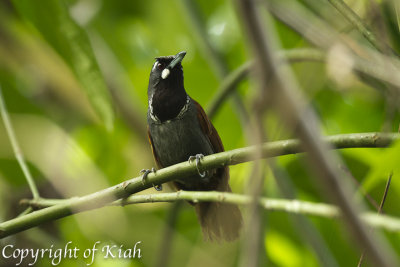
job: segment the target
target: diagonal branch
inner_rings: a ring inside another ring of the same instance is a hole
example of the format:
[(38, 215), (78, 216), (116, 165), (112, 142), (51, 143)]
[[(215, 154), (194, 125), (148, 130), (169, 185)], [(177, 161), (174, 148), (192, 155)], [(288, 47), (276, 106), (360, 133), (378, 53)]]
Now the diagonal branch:
[(249, 43), (256, 59), (257, 71), (254, 76), (260, 87), (264, 88), (269, 93), (268, 97), (288, 125), (296, 124), (296, 133), (306, 149), (311, 168), (319, 179), (320, 186), (328, 192), (332, 200), (336, 202), (342, 211), (349, 230), (357, 240), (359, 245), (363, 245), (371, 258), (378, 266), (390, 266), (396, 263), (395, 255), (375, 234), (373, 238), (368, 232), (364, 224), (357, 215), (361, 208), (351, 200), (351, 185), (346, 179), (347, 174), (342, 177), (336, 169), (340, 161), (336, 154), (328, 152), (329, 146), (321, 140), (318, 120), (313, 111), (305, 109), (305, 101), (295, 83), (291, 72), (287, 69), (277, 68), (277, 59), (275, 53), (275, 45), (276, 37), (271, 18), (263, 20), (255, 0), (237, 0), (245, 30), (249, 39)]
[(355, 26), (360, 33), (364, 36), (367, 41), (371, 44), (379, 51), (385, 53), (388, 49), (392, 54), (397, 55), (396, 54), (393, 49), (388, 46), (388, 45), (384, 43), (380, 44), (377, 40), (377, 39), (374, 33), (369, 29), (358, 15), (342, 0), (328, 0), (351, 24)]
[[(216, 113), (219, 108), (226, 98), (235, 90), (237, 86), (243, 79), (247, 77), (250, 70), (253, 65), (253, 62), (246, 62), (233, 71), (225, 77), (216, 93), (210, 102), (207, 108), (207, 114), (212, 118)], [(309, 48), (300, 48), (302, 49), (283, 50), (278, 54), (279, 58), (284, 59), (289, 62), (314, 61), (319, 62), (325, 60), (325, 54), (321, 51), (317, 49)]]
[(0, 111), (5, 127), (7, 133), (9, 138), (16, 158), (21, 168), (27, 182), (32, 193), (34, 200), (40, 197), (37, 187), (33, 178), (26, 163), (22, 152), (20, 148), (8, 114), (4, 99), (3, 100), (2, 89), (0, 85)]
[[(0, 239), (11, 235), (34, 227), (46, 222), (62, 218), (77, 213), (102, 207), (118, 199), (126, 198), (132, 194), (151, 188), (153, 184), (161, 184), (173, 180), (177, 177), (183, 177), (197, 174), (197, 169), (195, 165), (187, 162), (183, 162), (157, 171), (156, 173), (150, 173), (143, 184), (141, 176), (129, 180), (111, 187), (85, 196), (73, 198), (54, 206), (33, 212), (29, 214), (15, 218), (0, 224)], [(358, 148), (365, 147), (369, 148), (380, 147), (387, 147), (393, 142), (400, 139), (400, 134), (395, 133), (391, 134), (375, 133), (362, 133), (358, 134), (349, 134), (330, 136), (325, 139), (332, 147), (337, 149), (350, 148)], [(204, 170), (207, 170), (223, 166), (232, 165), (252, 161), (257, 159), (254, 152), (258, 148), (251, 146), (223, 152), (204, 157), (201, 163)], [(273, 142), (264, 143), (261, 148), (261, 158), (278, 156), (305, 152), (303, 148), (298, 140), (285, 140)]]
[(354, 70), (372, 77), (396, 87), (400, 89), (400, 78), (398, 74), (400, 66), (400, 61), (393, 57), (388, 57), (378, 52), (371, 50), (356, 44), (349, 39), (341, 35), (335, 30), (301, 5), (295, 1), (278, 0), (264, 1), (268, 9), (273, 15), (294, 30), (311, 43), (324, 50), (329, 51), (333, 45), (342, 45), (350, 50), (346, 53), (346, 57), (352, 61)]

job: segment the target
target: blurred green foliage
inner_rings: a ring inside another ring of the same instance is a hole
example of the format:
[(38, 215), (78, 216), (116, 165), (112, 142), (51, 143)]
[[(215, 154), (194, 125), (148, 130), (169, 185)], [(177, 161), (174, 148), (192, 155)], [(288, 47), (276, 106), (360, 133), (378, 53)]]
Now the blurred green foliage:
[[(139, 170), (154, 166), (146, 134), (147, 84), (154, 57), (173, 54), (183, 50), (188, 51), (183, 64), (185, 72), (185, 85), (189, 94), (205, 107), (219, 87), (219, 79), (199, 43), (191, 19), (181, 0), (169, 1), (44, 0), (40, 1), (14, 0), (0, 2), (0, 82), (16, 133), (42, 197), (64, 198), (91, 193), (138, 175)], [(104, 260), (98, 257), (92, 266), (151, 266), (156, 262), (170, 204), (141, 204), (122, 208), (109, 207), (86, 213), (68, 217), (16, 235), (0, 242), (1, 246), (14, 241), (19, 247), (48, 248), (52, 243), (56, 247), (62, 247), (69, 241), (83, 249), (91, 247), (96, 241), (128, 247), (140, 241), (143, 258), (134, 260)], [(327, 69), (325, 63), (305, 62), (293, 64), (293, 69), (299, 84), (320, 117), (324, 134), (382, 131), (397, 131), (400, 117), (387, 100), (385, 94), (359, 81), (356, 76), (349, 74), (338, 80)], [(360, 185), (359, 196), (366, 192), (379, 203), (389, 172), (394, 171), (393, 183), (384, 210), (392, 216), (400, 216), (397, 204), (400, 197), (399, 170), (400, 143), (389, 149), (353, 149), (340, 152), (354, 178)], [(187, 204), (179, 215), (171, 245), (170, 266), (237, 266), (242, 243), (218, 244), (203, 242), (200, 228), (191, 207)], [(247, 46), (232, 1), (219, 0), (195, 2), (210, 42), (231, 71), (248, 60)], [(272, 266), (316, 266), (320, 264), (315, 253), (303, 239), (287, 213), (265, 213), (265, 254)], [(19, 199), (31, 197), (28, 187), (14, 157), (2, 123), (0, 123), (0, 221), (11, 219), (23, 210), (18, 205)], [(312, 217), (313, 223), (340, 266), (355, 266), (361, 253), (340, 222)], [(304, 163), (303, 154), (280, 157), (277, 162), (287, 173), (300, 199), (325, 202), (324, 196), (315, 185)], [(228, 101), (221, 108), (213, 121), (227, 150), (247, 145), (236, 109)], [(325, 17), (331, 25), (366, 43), (328, 3), (304, 0), (305, 4), (317, 14)], [(282, 48), (292, 49), (310, 46), (304, 39), (281, 22), (276, 22)], [(231, 166), (231, 184), (234, 192), (243, 192), (251, 169), (251, 163)], [(390, 36), (391, 46), (398, 50), (400, 46), (397, 21), (394, 13), (386, 6), (391, 4), (383, 0), (384, 23)], [(274, 139), (284, 139), (293, 135), (281, 125), (279, 118), (272, 111), (265, 118), (267, 130)], [(243, 82), (238, 90), (248, 110), (251, 111), (254, 92), (251, 83)], [(266, 174), (265, 196), (282, 198), (271, 171)], [(350, 1), (358, 13), (368, 17), (366, 1)], [(83, 258), (76, 260), (63, 260), (59, 266), (86, 266), (87, 261)], [(399, 234), (386, 234), (396, 250), (400, 251)], [(0, 266), (14, 266), (15, 263), (0, 258)], [(36, 266), (49, 266), (49, 260), (43, 259)], [(155, 192), (152, 188), (143, 193)]]

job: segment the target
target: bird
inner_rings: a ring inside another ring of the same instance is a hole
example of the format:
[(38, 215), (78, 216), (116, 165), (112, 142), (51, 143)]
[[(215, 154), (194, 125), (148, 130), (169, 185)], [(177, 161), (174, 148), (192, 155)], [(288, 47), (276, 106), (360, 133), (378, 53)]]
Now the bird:
[[(185, 89), (182, 61), (187, 52), (183, 51), (175, 55), (156, 57), (150, 73), (148, 89), (147, 134), (157, 169), (164, 168), (185, 161), (195, 161), (198, 173), (189, 177), (178, 177), (172, 182), (172, 186), (175, 190), (232, 192), (229, 183), (229, 168), (226, 166), (207, 171), (200, 171), (201, 161), (204, 156), (224, 151), (224, 147), (220, 137), (201, 105), (188, 95)], [(189, 202), (195, 209), (205, 240), (220, 242), (221, 241), (234, 241), (239, 237), (242, 226), (242, 215), (237, 205), (225, 203), (209, 202)], [(144, 170), (143, 180), (148, 173), (155, 170)], [(160, 190), (159, 185), (156, 189)]]

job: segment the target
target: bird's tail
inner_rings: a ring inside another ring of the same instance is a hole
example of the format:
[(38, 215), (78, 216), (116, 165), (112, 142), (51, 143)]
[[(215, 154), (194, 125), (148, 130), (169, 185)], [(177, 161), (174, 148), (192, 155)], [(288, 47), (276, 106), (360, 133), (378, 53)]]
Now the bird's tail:
[[(224, 203), (212, 202), (203, 202), (195, 204), (195, 209), (203, 231), (203, 236), (207, 239), (211, 241), (233, 241), (239, 237), (240, 230), (242, 226), (242, 216), (240, 211), (237, 205)], [(231, 191), (228, 184), (228, 190), (226, 191)]]

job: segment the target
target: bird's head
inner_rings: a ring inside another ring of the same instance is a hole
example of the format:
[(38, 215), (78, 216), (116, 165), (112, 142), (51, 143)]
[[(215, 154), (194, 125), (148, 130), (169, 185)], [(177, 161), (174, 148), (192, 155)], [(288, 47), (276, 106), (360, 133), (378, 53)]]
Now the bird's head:
[(155, 58), (155, 62), (151, 70), (149, 82), (148, 92), (150, 96), (158, 90), (176, 90), (184, 88), (183, 81), (183, 69), (181, 63), (187, 52), (183, 51), (173, 56), (164, 56)]
[(162, 121), (170, 120), (176, 117), (184, 107), (187, 102), (188, 97), (184, 88), (183, 75), (183, 69), (181, 63), (187, 52), (182, 51), (174, 56), (169, 56), (157, 57), (156, 61), (153, 65), (150, 75), (148, 90), (149, 108), (150, 114)]

